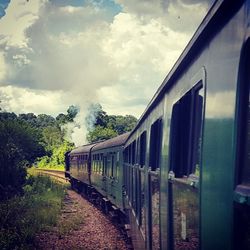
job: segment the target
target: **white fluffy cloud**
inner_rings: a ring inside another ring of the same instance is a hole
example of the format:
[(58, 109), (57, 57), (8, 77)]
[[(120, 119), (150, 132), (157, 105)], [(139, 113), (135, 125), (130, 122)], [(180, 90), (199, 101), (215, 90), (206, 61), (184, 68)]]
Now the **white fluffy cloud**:
[(6, 15), (1, 18), (0, 25), (1, 36), (0, 41), (1, 42), (5, 41), (7, 44), (7, 46), (26, 47), (27, 45), (27, 37), (25, 36), (25, 32), (26, 28), (30, 26), (38, 17), (38, 12), (40, 7), (44, 2), (44, 0), (36, 1), (16, 0), (12, 0), (6, 10)]
[(4, 108), (5, 111), (13, 111), (17, 113), (33, 113), (37, 114), (44, 113), (49, 114), (55, 116), (61, 112), (65, 112), (69, 106), (72, 102), (68, 100), (68, 95), (66, 95), (61, 91), (53, 91), (55, 92), (47, 91), (43, 91), (31, 90), (26, 88), (22, 88), (10, 86), (0, 87), (0, 99), (1, 101), (0, 106)]

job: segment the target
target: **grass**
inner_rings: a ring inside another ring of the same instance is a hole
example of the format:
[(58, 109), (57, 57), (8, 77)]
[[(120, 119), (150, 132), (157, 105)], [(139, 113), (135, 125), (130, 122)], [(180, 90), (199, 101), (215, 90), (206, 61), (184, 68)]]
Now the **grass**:
[(60, 211), (61, 213), (62, 201), (66, 192), (66, 186), (63, 184), (56, 183), (47, 176), (34, 175), (34, 171), (31, 170), (27, 179), (27, 183), (24, 189), (24, 196), (17, 196), (7, 201), (0, 203), (0, 249), (32, 249), (32, 245), (34, 237), (39, 231), (48, 229), (56, 225)]

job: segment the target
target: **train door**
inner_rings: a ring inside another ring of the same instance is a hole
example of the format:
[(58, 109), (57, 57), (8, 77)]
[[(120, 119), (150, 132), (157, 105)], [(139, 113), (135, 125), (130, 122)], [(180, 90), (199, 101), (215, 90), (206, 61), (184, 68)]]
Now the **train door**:
[(187, 249), (194, 250), (199, 249), (200, 229), (200, 208), (199, 187), (201, 163), (200, 159), (201, 157), (201, 142), (203, 99), (204, 91), (202, 87), (202, 81), (201, 81), (183, 96), (173, 105), (172, 112), (170, 132), (169, 170), (168, 183), (169, 212), (168, 210), (169, 219), (168, 223), (169, 229), (169, 249), (176, 249), (174, 250)]
[(250, 77), (249, 73), (250, 63), (250, 37), (247, 43), (246, 49), (243, 50), (241, 61), (240, 69), (239, 84), (237, 94), (237, 118), (236, 116), (238, 127), (237, 136), (238, 142), (237, 140), (236, 171), (236, 181), (235, 179), (236, 186), (234, 192), (234, 249), (240, 249), (245, 250), (250, 248)]

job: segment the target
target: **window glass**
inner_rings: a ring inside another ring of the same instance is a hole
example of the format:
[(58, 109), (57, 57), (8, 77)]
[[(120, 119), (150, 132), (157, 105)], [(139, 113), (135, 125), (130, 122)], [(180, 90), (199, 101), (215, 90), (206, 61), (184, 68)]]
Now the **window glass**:
[(115, 158), (114, 160), (115, 156), (115, 153), (112, 153), (111, 156), (111, 177), (114, 177), (114, 164)]
[(119, 178), (119, 161), (120, 153), (118, 152), (116, 153), (115, 162), (115, 173), (114, 174), (117, 179)]
[(199, 175), (199, 164), (201, 137), (201, 131), (202, 109), (203, 97), (199, 93), (199, 88), (198, 88), (189, 92), (184, 96), (173, 106), (171, 124), (171, 129), (170, 142), (171, 146), (170, 153), (170, 168), (174, 173), (176, 178), (180, 178), (192, 174)]
[(140, 158), (139, 163), (142, 168), (145, 164), (146, 156), (146, 131), (144, 131), (140, 137)]
[(244, 149), (243, 160), (241, 178), (241, 184), (250, 186), (250, 95), (248, 99), (247, 107), (245, 115), (245, 136)]
[(131, 151), (132, 157), (132, 164), (135, 164), (136, 148), (136, 141), (133, 141), (132, 146), (132, 153)]
[(202, 82), (199, 82), (196, 86), (183, 96), (178, 102), (174, 104), (172, 111), (170, 134), (170, 153), (169, 151), (170, 161), (169, 184), (168, 188), (169, 192), (169, 217), (171, 230), (170, 232), (173, 242), (169, 243), (174, 245), (174, 249), (187, 249), (194, 250), (199, 249), (200, 221), (200, 205), (199, 180), (200, 159), (201, 151), (202, 112), (203, 102), (203, 89), (201, 92)]
[(162, 130), (162, 121), (161, 119), (157, 119), (151, 127), (150, 134), (150, 154), (149, 165), (151, 168), (151, 170), (155, 170), (160, 167), (160, 158), (161, 148)]
[(131, 149), (132, 145), (130, 144), (128, 147), (128, 162), (131, 163), (132, 163), (132, 158), (131, 155), (132, 157), (131, 153)]

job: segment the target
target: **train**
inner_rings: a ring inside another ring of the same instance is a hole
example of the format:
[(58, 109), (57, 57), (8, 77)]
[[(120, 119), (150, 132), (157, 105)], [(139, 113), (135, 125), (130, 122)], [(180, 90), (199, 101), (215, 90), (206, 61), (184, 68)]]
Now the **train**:
[(87, 145), (74, 149), (66, 155), (66, 173), (73, 186), (101, 201), (101, 206), (108, 211), (124, 213), (130, 228), (134, 249), (157, 249), (184, 250), (188, 249), (217, 250), (243, 250), (250, 249), (250, 0), (216, 0), (177, 61), (160, 86), (134, 128), (131, 132), (105, 141)]

